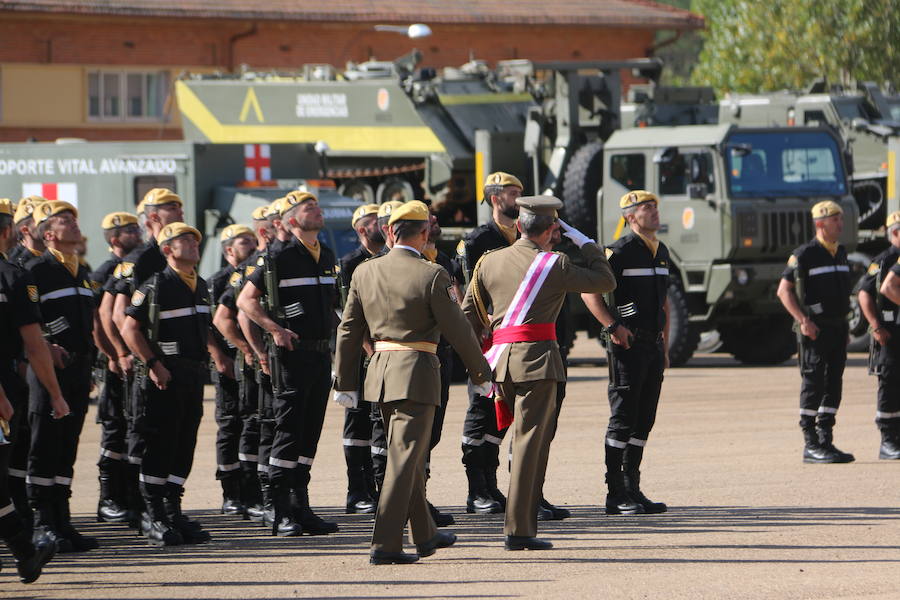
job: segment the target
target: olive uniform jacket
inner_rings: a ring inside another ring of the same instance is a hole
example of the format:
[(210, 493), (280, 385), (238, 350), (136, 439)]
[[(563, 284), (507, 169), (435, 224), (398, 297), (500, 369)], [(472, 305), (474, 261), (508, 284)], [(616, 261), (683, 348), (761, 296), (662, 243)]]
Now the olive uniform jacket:
[[(532, 241), (524, 238), (516, 241), (512, 246), (485, 253), (476, 266), (462, 306), (463, 310), (478, 335), (489, 325), (492, 331), (499, 328), (508, 309), (530, 266), (541, 249)], [(595, 293), (607, 293), (615, 288), (615, 277), (602, 249), (592, 242), (580, 248), (587, 267), (575, 266), (565, 254), (560, 255), (537, 294), (522, 324), (554, 323), (563, 304), (566, 294), (570, 292)], [(553, 340), (510, 343), (500, 356), (495, 371), (495, 381), (527, 382), (547, 379), (565, 382), (566, 377), (557, 342)]]
[[(482, 354), (474, 333), (453, 297), (454, 292), (449, 276), (443, 267), (422, 259), (417, 253), (396, 246), (386, 255), (368, 260), (358, 266), (353, 275), (341, 323), (338, 328), (334, 389), (340, 391), (360, 391), (360, 362), (363, 340), (368, 330), (373, 342), (390, 341), (405, 343), (426, 342), (437, 344), (442, 333), (459, 354), (476, 384), (490, 379), (490, 369)], [(363, 397), (372, 402), (387, 402), (405, 400), (434, 405), (440, 405), (440, 362), (435, 354), (419, 351), (396, 350), (375, 352), (367, 369)]]

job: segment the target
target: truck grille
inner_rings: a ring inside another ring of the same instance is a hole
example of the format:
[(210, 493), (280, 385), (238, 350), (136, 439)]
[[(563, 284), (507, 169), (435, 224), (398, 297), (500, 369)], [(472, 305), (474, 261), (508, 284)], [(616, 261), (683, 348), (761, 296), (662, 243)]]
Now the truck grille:
[(789, 211), (769, 212), (761, 215), (762, 229), (762, 252), (785, 254), (813, 237), (814, 233), (814, 227), (811, 215), (806, 209), (798, 211)]

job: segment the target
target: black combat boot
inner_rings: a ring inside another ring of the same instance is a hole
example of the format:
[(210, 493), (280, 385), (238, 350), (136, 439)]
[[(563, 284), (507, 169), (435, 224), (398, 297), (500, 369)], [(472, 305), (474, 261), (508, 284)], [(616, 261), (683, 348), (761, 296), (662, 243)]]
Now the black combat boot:
[(638, 504), (643, 508), (643, 512), (647, 514), (657, 514), (667, 512), (667, 504), (660, 502), (653, 502), (644, 495), (640, 488), (640, 472), (637, 470), (626, 470), (624, 473), (624, 486), (629, 496)]
[(466, 465), (466, 474), (468, 481), (468, 495), (466, 503), (466, 513), (492, 514), (504, 513), (504, 509), (499, 502), (492, 497), (488, 491), (486, 481), (485, 473), (483, 468)]
[(163, 497), (157, 496), (145, 498), (147, 521), (141, 528), (150, 545), (158, 547), (165, 547), (183, 545), (185, 541), (181, 533), (170, 520)]
[(808, 463), (818, 463), (827, 464), (840, 462), (836, 453), (820, 444), (818, 435), (814, 427), (805, 427), (803, 430), (804, 441), (803, 462)]
[(345, 509), (345, 514), (370, 514), (375, 512), (376, 505), (369, 492), (366, 476), (365, 461), (371, 462), (369, 447), (351, 446), (344, 446), (345, 459), (347, 467), (348, 487)]
[(623, 472), (619, 472), (606, 473), (606, 480), (608, 491), (605, 502), (605, 510), (607, 515), (628, 515), (643, 514), (644, 510), (643, 506), (634, 500), (625, 489)]
[(505, 496), (498, 487), (497, 480), (497, 467), (487, 466), (484, 471), (486, 487), (489, 496), (499, 503), (502, 510), (505, 512), (507, 500)]
[(538, 516), (538, 520), (562, 520), (571, 517), (571, 512), (567, 509), (560, 507), (554, 505), (544, 498), (542, 497), (539, 503)]
[(264, 509), (261, 485), (254, 463), (253, 465), (254, 469), (243, 470), (240, 483), (241, 491), (241, 499), (244, 509), (244, 513), (245, 519), (249, 519), (256, 522), (262, 520)]
[[(259, 478), (263, 509), (262, 514), (258, 521), (265, 527), (269, 528), (273, 526), (275, 522), (275, 510), (273, 501), (271, 485), (270, 484), (268, 474), (264, 472), (259, 472), (258, 476)], [(251, 513), (251, 520), (257, 521)]]
[(310, 506), (308, 488), (310, 477), (310, 465), (298, 464), (295, 470), (294, 505), (294, 516), (300, 523), (306, 535), (324, 535), (334, 533), (339, 529), (337, 523), (326, 521), (316, 515)]
[(128, 511), (125, 504), (121, 499), (122, 482), (118, 465), (107, 463), (100, 465), (99, 480), (99, 496), (97, 512), (97, 522), (122, 523), (128, 521)]
[(142, 524), (145, 520), (143, 517), (147, 511), (145, 505), (143, 496), (141, 492), (139, 480), (140, 466), (129, 463), (123, 468), (123, 475), (124, 479), (123, 484), (127, 507), (127, 522), (129, 527), (137, 530), (143, 534)]
[(271, 502), (273, 506), (272, 529), (272, 535), (283, 537), (301, 536), (303, 532), (303, 528), (299, 521), (295, 518), (292, 510), (291, 491), (287, 485), (278, 485), (276, 486), (269, 486)]
[(190, 519), (182, 511), (182, 496), (184, 489), (180, 486), (172, 486), (167, 488), (164, 500), (164, 506), (166, 514), (170, 522), (181, 535), (185, 544), (194, 544), (203, 543), (209, 541), (210, 537), (209, 533), (203, 530), (202, 526), (198, 521)]
[(69, 498), (71, 493), (68, 487), (58, 486), (60, 489), (56, 491), (58, 496), (55, 503), (58, 536), (69, 541), (74, 552), (81, 552), (99, 548), (99, 543), (96, 538), (89, 536), (85, 536), (76, 530), (71, 522), (71, 518), (69, 506)]
[(243, 515), (244, 509), (240, 499), (241, 491), (240, 479), (241, 475), (239, 471), (234, 471), (226, 474), (220, 481), (223, 492), (223, 502), (221, 508), (221, 513), (227, 515)]
[(20, 525), (19, 531), (10, 535), (4, 535), (4, 539), (15, 559), (17, 569), (21, 583), (31, 583), (38, 579), (44, 566), (50, 561), (55, 554), (57, 549), (55, 539), (45, 538), (37, 546), (32, 542), (31, 537), (24, 525)]
[(881, 430), (881, 443), (879, 453), (879, 459), (888, 460), (900, 460), (900, 428), (885, 428)]
[(833, 443), (833, 431), (831, 427), (827, 427), (817, 426), (817, 432), (820, 446), (825, 449), (831, 452), (836, 458), (835, 463), (848, 463), (852, 462), (856, 459), (852, 454), (844, 452), (835, 447)]
[(74, 551), (71, 542), (60, 535), (58, 528), (55, 501), (51, 494), (51, 489), (41, 488), (43, 493), (30, 499), (34, 519), (32, 539), (35, 546), (52, 542), (56, 544), (56, 551), (60, 553), (66, 553)]

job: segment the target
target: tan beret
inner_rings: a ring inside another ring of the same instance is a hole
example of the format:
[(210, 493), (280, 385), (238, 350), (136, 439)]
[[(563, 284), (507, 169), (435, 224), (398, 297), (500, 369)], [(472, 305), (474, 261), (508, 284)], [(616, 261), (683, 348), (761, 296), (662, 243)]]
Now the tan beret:
[(107, 230), (132, 224), (136, 224), (138, 222), (138, 218), (134, 215), (126, 212), (114, 212), (106, 215), (103, 219), (101, 225), (102, 229)]
[(40, 224), (50, 217), (67, 211), (72, 213), (77, 219), (78, 212), (74, 205), (64, 201), (55, 200), (44, 202), (35, 208), (33, 214), (35, 224)]
[(28, 196), (20, 200), (17, 205), (13, 220), (17, 224), (23, 220), (32, 216), (35, 207), (47, 201), (45, 198), (38, 196)]
[(365, 204), (358, 207), (354, 212), (351, 219), (351, 226), (355, 227), (357, 221), (366, 216), (371, 215), (377, 215), (379, 208), (379, 206), (375, 204)]
[(559, 216), (557, 212), (563, 205), (562, 201), (552, 196), (542, 195), (538, 196), (525, 196), (516, 199), (516, 203), (520, 208), (520, 212), (553, 217)]
[(162, 229), (157, 236), (157, 243), (161, 245), (185, 234), (192, 234), (197, 238), (198, 242), (202, 240), (202, 236), (197, 229), (182, 222), (176, 222), (165, 226)]
[(397, 200), (392, 200), (383, 203), (379, 206), (377, 214), (378, 218), (386, 217), (390, 217), (393, 211), (402, 206), (403, 206), (404, 202)]
[(240, 224), (232, 224), (223, 229), (220, 235), (220, 242), (224, 243), (240, 236), (245, 235), (256, 237), (254, 231), (248, 226)]
[(266, 220), (270, 214), (270, 205), (264, 205), (257, 208), (253, 210), (251, 214), (251, 218), (256, 221)]
[(292, 191), (284, 197), (276, 201), (278, 204), (278, 213), (281, 217), (294, 208), (308, 201), (313, 200), (317, 201), (317, 197), (313, 193), (302, 191)]
[(183, 205), (181, 198), (171, 190), (164, 188), (154, 188), (146, 193), (141, 203), (144, 208), (151, 206), (159, 206), (172, 203), (176, 203), (179, 205)]
[(405, 203), (391, 212), (388, 223), (391, 225), (398, 221), (429, 221), (429, 209), (422, 201), (414, 200)]
[(619, 204), (621, 209), (627, 209), (644, 203), (653, 201), (659, 203), (659, 200), (657, 196), (651, 192), (644, 190), (633, 190), (622, 196)]
[(843, 211), (839, 204), (831, 200), (825, 200), (814, 205), (811, 210), (811, 213), (814, 220), (826, 218), (843, 213)]
[(524, 186), (518, 178), (513, 175), (503, 172), (494, 172), (487, 176), (484, 185), (484, 187), (495, 185), (506, 186), (512, 185), (524, 190)]
[(11, 217), (15, 214), (15, 206), (11, 200), (7, 198), (0, 198), (0, 214), (5, 214)]
[(896, 226), (900, 226), (900, 211), (896, 211), (888, 215), (886, 222), (886, 227), (889, 229)]

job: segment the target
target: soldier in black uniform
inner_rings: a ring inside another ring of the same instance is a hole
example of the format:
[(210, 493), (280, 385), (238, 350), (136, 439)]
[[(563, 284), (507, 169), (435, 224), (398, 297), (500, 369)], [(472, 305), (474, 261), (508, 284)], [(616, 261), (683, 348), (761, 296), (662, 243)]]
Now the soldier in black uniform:
[(135, 428), (141, 435), (144, 444), (140, 476), (141, 490), (151, 523), (146, 535), (151, 546), (164, 546), (206, 541), (209, 537), (196, 521), (191, 521), (181, 511), (181, 500), (185, 483), (191, 469), (202, 411), (204, 373), (210, 353), (217, 347), (208, 332), (210, 325), (210, 304), (207, 284), (196, 274), (201, 236), (198, 230), (183, 223), (173, 223), (162, 228), (156, 240), (166, 259), (167, 267), (144, 282), (132, 296), (122, 334), (133, 353), (145, 366), (147, 372), (139, 372), (135, 379), (135, 387), (143, 390), (143, 401), (135, 410)]
[[(216, 476), (222, 487), (223, 493), (222, 514), (241, 515), (245, 512), (241, 500), (241, 488), (242, 474), (239, 453), (240, 436), (243, 429), (243, 421), (240, 409), (239, 387), (234, 368), (237, 351), (235, 346), (229, 342), (214, 328), (213, 333), (218, 345), (222, 348), (228, 359), (223, 373), (213, 368), (212, 377), (216, 391), (216, 422), (218, 426), (216, 444), (217, 469)], [(224, 292), (236, 270), (255, 250), (257, 243), (253, 230), (245, 225), (233, 224), (223, 229), (219, 237), (226, 265), (210, 277), (208, 284), (211, 298), (215, 304)]]
[[(126, 387), (117, 358), (109, 360), (103, 367), (98, 398), (97, 420), (101, 427), (100, 455), (98, 460), (99, 494), (97, 513), (98, 520), (113, 523), (127, 521), (127, 470), (125, 401)], [(102, 304), (105, 283), (113, 277), (113, 272), (125, 256), (141, 243), (141, 233), (136, 216), (126, 212), (114, 212), (105, 216), (101, 224), (106, 242), (111, 249), (111, 257), (90, 274), (90, 281), (98, 306)]]
[(854, 461), (853, 455), (839, 450), (833, 445), (833, 429), (841, 399), (843, 374), (847, 354), (849, 298), (851, 289), (850, 272), (845, 249), (838, 242), (843, 226), (842, 208), (834, 201), (822, 201), (813, 206), (812, 215), (816, 229), (816, 238), (794, 250), (782, 277), (777, 294), (783, 305), (799, 325), (800, 335), (799, 359), (802, 379), (800, 398), (800, 424), (805, 440), (803, 461), (813, 463), (845, 463)]
[[(275, 435), (271, 449), (269, 479), (276, 517), (273, 533), (286, 536), (337, 532), (337, 524), (325, 522), (312, 511), (309, 501), (308, 483), (324, 419), (331, 379), (331, 357), (330, 342), (336, 326), (335, 310), (338, 305), (335, 258), (332, 251), (318, 240), (318, 234), (325, 225), (316, 197), (309, 192), (290, 192), (283, 200), (280, 212), (281, 220), (292, 232), (294, 237), (280, 248), (270, 261), (263, 260), (249, 277), (238, 299), (238, 307), (270, 336), (274, 346), (269, 353), (257, 354), (261, 365), (271, 374), (274, 390)], [(271, 316), (260, 306), (260, 299), (265, 293)], [(260, 344), (257, 339), (251, 344), (257, 349)]]
[(96, 539), (81, 535), (71, 524), (69, 506), (74, 463), (81, 431), (88, 406), (91, 383), (91, 367), (96, 346), (109, 356), (115, 356), (99, 326), (96, 305), (87, 270), (80, 264), (72, 249), (82, 240), (75, 207), (63, 201), (48, 201), (35, 208), (34, 219), (47, 247), (47, 252), (28, 263), (27, 267), (34, 279), (40, 303), (44, 329), (50, 341), (61, 348), (62, 368), (57, 368), (57, 378), (71, 412), (65, 419), (55, 420), (50, 411), (50, 394), (37, 377), (33, 368), (29, 368), (27, 376), (29, 388), (29, 416), (31, 435), (27, 477), (29, 500), (35, 512), (35, 528), (38, 533), (54, 534), (58, 539), (60, 552), (88, 550), (99, 546)]
[(8, 254), (9, 262), (22, 267), (31, 259), (42, 254), (46, 249), (43, 239), (39, 235), (32, 215), (35, 208), (47, 200), (42, 197), (38, 196), (29, 196), (20, 200), (17, 205), (14, 217), (14, 224), (18, 239), (18, 244), (12, 248)]
[(870, 325), (870, 372), (878, 377), (877, 405), (875, 422), (881, 432), (880, 459), (900, 460), (900, 306), (880, 291), (882, 284), (893, 278), (890, 274), (900, 258), (900, 210), (889, 215), (886, 222), (886, 231), (890, 244), (889, 248), (874, 258), (866, 275), (860, 281), (858, 289), (859, 306)]
[[(372, 421), (370, 417), (372, 409), (371, 404), (360, 395), (357, 405), (345, 407), (343, 445), (348, 477), (348, 485), (345, 509), (347, 514), (361, 513), (366, 514), (375, 512), (374, 496), (376, 492), (371, 453)], [(357, 248), (340, 259), (339, 272), (342, 300), (346, 298), (354, 270), (358, 265), (379, 253), (385, 245), (385, 239), (377, 221), (378, 205), (367, 204), (357, 208), (352, 215), (351, 224), (357, 234), (360, 244)], [(364, 358), (360, 368), (364, 370), (368, 360)]]
[(662, 513), (668, 509), (664, 503), (650, 501), (640, 489), (640, 468), (646, 443), (655, 420), (664, 371), (668, 364), (667, 350), (668, 322), (667, 293), (670, 261), (667, 247), (655, 237), (659, 226), (658, 198), (650, 192), (638, 190), (624, 194), (619, 203), (632, 232), (609, 245), (605, 251), (616, 278), (616, 290), (606, 301), (599, 295), (582, 294), (586, 306), (604, 327), (608, 337), (609, 380), (608, 393), (611, 413), (605, 442), (606, 478), (608, 489), (605, 505), (606, 514)]
[(51, 559), (56, 551), (56, 540), (49, 538), (40, 539), (36, 545), (32, 543), (30, 527), (14, 506), (10, 497), (7, 473), (13, 444), (19, 434), (20, 424), (28, 418), (28, 389), (16, 366), (25, 351), (37, 375), (48, 390), (54, 415), (60, 418), (68, 414), (69, 409), (61, 394), (54, 371), (51, 357), (40, 328), (41, 318), (37, 292), (29, 273), (6, 261), (6, 252), (12, 248), (16, 239), (13, 227), (13, 206), (9, 200), (0, 198), (0, 337), (4, 342), (0, 347), (0, 426), (6, 425), (0, 436), (7, 439), (0, 446), (0, 534), (15, 558), (20, 580), (24, 583), (31, 583), (40, 576), (42, 567)]

